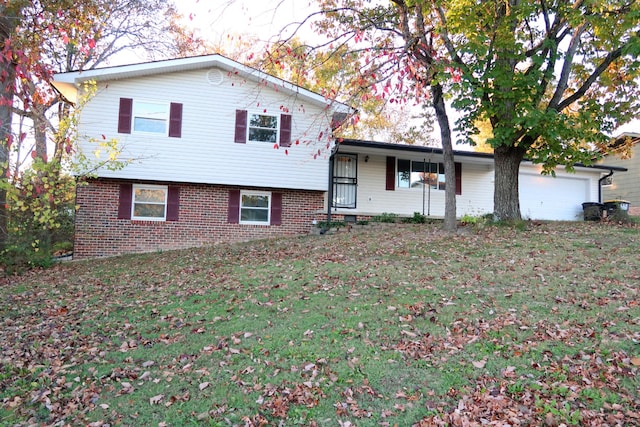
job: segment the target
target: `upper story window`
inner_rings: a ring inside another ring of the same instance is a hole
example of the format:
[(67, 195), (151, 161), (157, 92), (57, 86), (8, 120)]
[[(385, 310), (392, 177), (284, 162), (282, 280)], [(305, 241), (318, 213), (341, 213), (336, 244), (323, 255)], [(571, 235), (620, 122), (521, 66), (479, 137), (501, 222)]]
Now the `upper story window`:
[(169, 117), (169, 105), (165, 103), (135, 100), (133, 108), (133, 130), (140, 132), (147, 132), (163, 134), (167, 134), (167, 125)]
[(131, 219), (163, 221), (166, 219), (166, 213), (168, 190), (168, 186), (142, 185), (133, 184), (133, 189), (132, 210)]
[(118, 133), (130, 134), (133, 131), (163, 135), (180, 139), (182, 132), (183, 103), (135, 100), (131, 98), (120, 98), (118, 114)]
[(234, 140), (235, 143), (245, 143), (249, 141), (276, 143), (281, 147), (291, 147), (292, 123), (292, 116), (289, 114), (281, 114), (277, 115), (262, 113), (250, 113), (246, 110), (236, 110)]
[(279, 126), (278, 125), (278, 116), (263, 114), (249, 114), (248, 139), (249, 141), (253, 141), (275, 143), (277, 140)]
[(436, 190), (445, 190), (446, 182), (445, 184), (444, 165), (441, 163), (436, 163), (398, 159), (397, 168), (397, 184), (398, 188), (421, 188), (427, 185)]

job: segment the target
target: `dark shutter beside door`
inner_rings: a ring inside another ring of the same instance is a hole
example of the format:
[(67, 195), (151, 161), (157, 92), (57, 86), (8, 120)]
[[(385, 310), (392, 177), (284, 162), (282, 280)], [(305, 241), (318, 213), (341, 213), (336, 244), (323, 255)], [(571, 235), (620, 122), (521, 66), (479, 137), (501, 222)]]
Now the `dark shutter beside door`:
[(455, 164), (455, 177), (456, 191), (456, 195), (461, 195), (462, 193), (462, 186), (461, 167), (461, 163), (457, 162)]

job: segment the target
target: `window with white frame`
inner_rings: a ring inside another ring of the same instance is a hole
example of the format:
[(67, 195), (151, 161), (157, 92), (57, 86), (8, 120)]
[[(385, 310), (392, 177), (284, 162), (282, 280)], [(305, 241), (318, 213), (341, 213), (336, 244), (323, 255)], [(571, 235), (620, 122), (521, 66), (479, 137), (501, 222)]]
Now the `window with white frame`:
[(169, 104), (167, 103), (147, 101), (141, 101), (135, 100), (133, 107), (133, 130), (137, 132), (145, 132), (163, 134), (167, 134), (169, 115)]
[(276, 115), (260, 114), (251, 113), (249, 114), (248, 127), (248, 140), (251, 141), (276, 143), (278, 139), (279, 121), (279, 117)]
[(271, 192), (261, 192), (241, 191), (240, 198), (240, 224), (270, 224), (270, 216)]
[(131, 219), (163, 221), (166, 220), (166, 214), (168, 186), (146, 185), (133, 184), (133, 189), (132, 212)]
[(421, 188), (428, 185), (432, 189), (441, 190), (445, 190), (446, 182), (445, 183), (444, 163), (436, 163), (398, 159), (397, 164), (397, 174), (398, 172), (397, 182), (398, 188)]

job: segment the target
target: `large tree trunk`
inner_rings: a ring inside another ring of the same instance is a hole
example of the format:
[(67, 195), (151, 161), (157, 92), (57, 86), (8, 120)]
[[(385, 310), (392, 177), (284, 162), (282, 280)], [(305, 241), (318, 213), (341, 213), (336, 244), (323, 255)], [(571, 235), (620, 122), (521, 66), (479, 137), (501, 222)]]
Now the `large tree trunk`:
[(520, 147), (508, 146), (500, 146), (494, 150), (495, 177), (494, 192), (494, 215), (496, 220), (503, 221), (511, 221), (521, 219), (520, 205), (519, 200), (519, 168), (525, 154), (526, 150)]
[[(6, 173), (8, 168), (9, 152), (9, 141), (11, 137), (12, 110), (15, 80), (15, 64), (4, 55), (0, 55), (0, 180), (6, 180)], [(0, 52), (4, 53), (6, 41), (10, 38), (18, 23), (17, 14), (19, 7), (8, 7), (4, 5), (0, 5)], [(7, 220), (7, 212), (6, 189), (0, 185), (0, 252), (5, 248), (8, 235)]]
[(443, 150), (446, 188), (445, 189), (445, 206), (444, 229), (448, 231), (455, 231), (457, 227), (456, 206), (455, 164), (452, 144), (451, 131), (445, 105), (442, 86), (438, 83), (431, 84), (431, 92), (436, 115), (440, 129), (440, 133)]

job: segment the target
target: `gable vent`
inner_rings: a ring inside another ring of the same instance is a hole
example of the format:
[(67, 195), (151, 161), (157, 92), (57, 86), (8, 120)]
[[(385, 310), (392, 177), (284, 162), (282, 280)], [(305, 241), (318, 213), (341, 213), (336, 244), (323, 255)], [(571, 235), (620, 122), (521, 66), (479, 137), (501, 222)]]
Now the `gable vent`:
[(223, 82), (224, 78), (224, 75), (221, 70), (217, 69), (212, 69), (207, 72), (207, 81), (212, 85), (219, 85)]

